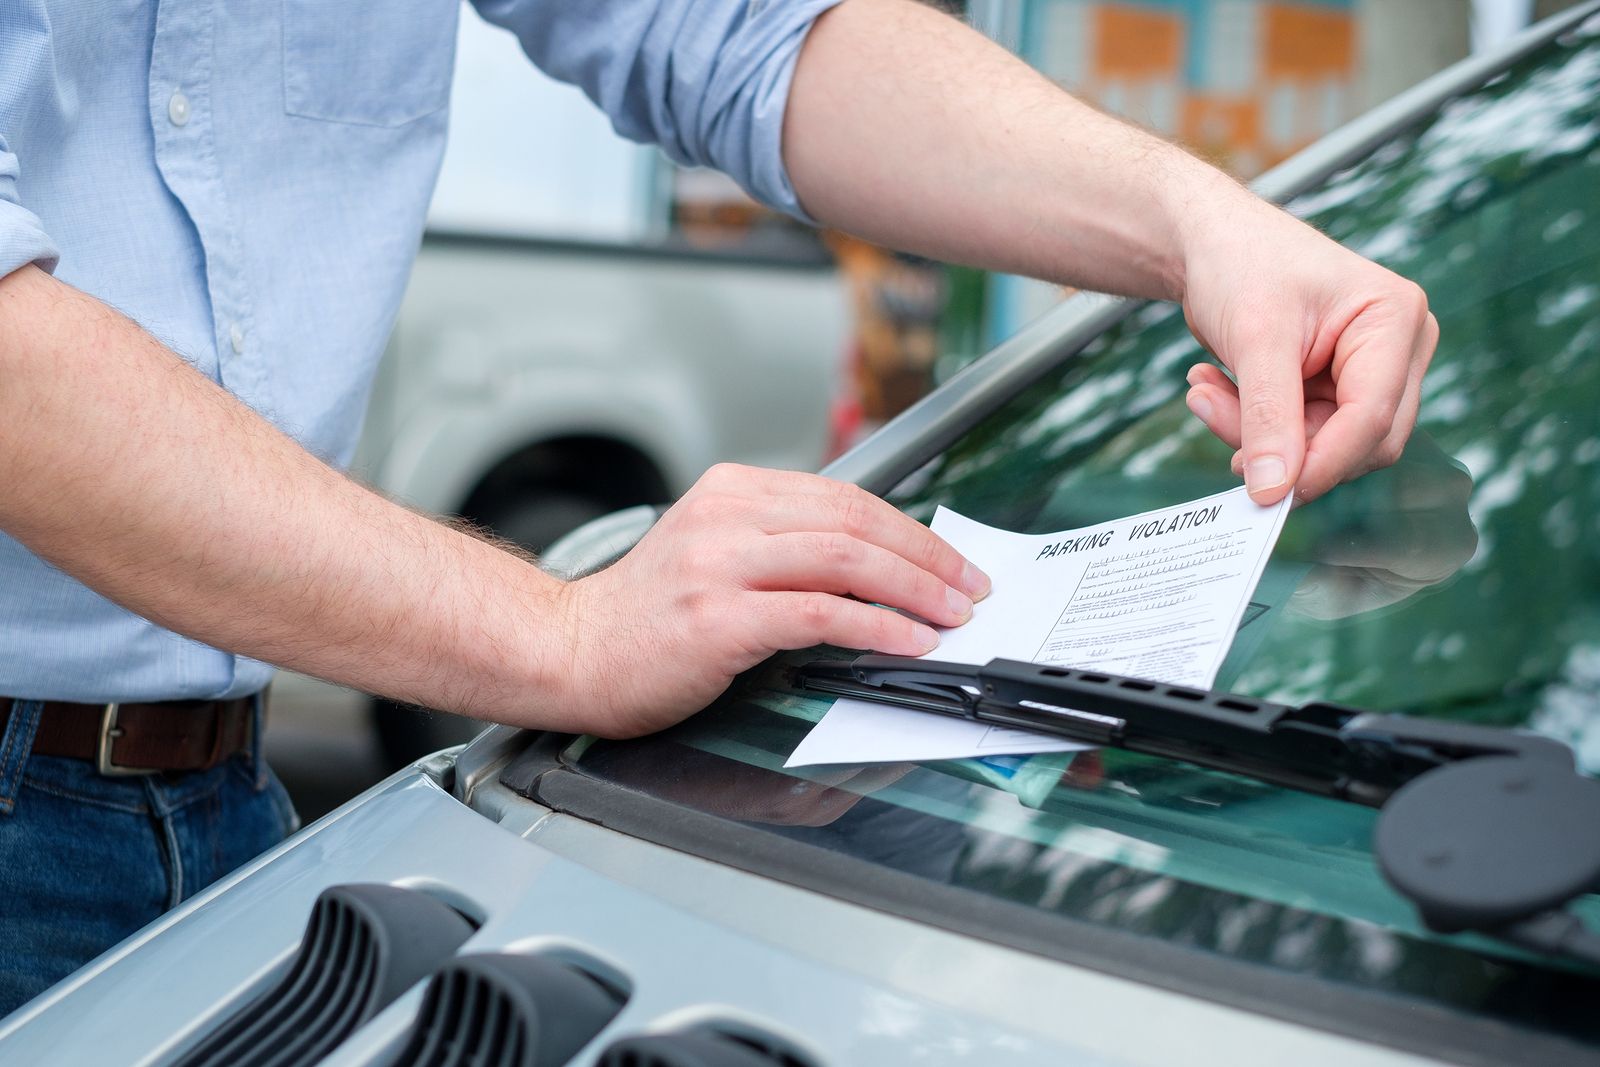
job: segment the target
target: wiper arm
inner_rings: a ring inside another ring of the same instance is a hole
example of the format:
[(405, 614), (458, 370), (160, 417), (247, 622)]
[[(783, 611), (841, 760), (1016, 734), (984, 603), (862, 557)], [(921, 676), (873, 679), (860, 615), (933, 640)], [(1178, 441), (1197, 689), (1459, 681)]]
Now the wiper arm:
[(1320, 701), (1296, 707), (1247, 697), (1094, 672), (1000, 659), (977, 665), (870, 655), (850, 660), (819, 660), (796, 669), (799, 687), (1172, 758), (1290, 788), (1380, 808), (1374, 851), (1386, 880), (1416, 905), (1426, 925), (1442, 933), (1474, 930), (1535, 951), (1566, 955), (1600, 966), (1600, 938), (1562, 907), (1600, 884), (1600, 783), (1577, 772), (1571, 749), (1554, 739), (1502, 729), (1370, 712)]

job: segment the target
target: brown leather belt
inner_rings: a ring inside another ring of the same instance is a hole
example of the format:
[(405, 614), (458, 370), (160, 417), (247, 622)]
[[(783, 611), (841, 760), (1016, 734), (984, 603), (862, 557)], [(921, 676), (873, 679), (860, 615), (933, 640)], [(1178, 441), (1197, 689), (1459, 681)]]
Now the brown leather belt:
[[(157, 703), (83, 704), (51, 701), (44, 704), (32, 746), (34, 754), (86, 760), (94, 763), (101, 774), (114, 776), (209, 770), (236, 754), (249, 752), (252, 740), (253, 696), (225, 701), (173, 701)], [(16, 700), (0, 697), (0, 733), (9, 722)]]

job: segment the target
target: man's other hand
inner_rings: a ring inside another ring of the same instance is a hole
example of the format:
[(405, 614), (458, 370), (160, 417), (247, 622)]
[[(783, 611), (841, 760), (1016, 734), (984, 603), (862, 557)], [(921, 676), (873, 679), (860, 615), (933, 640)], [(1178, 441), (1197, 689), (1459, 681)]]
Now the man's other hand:
[(636, 736), (669, 726), (711, 702), (739, 674), (779, 650), (830, 644), (900, 655), (925, 654), (939, 643), (935, 629), (893, 609), (900, 609), (938, 626), (957, 626), (971, 617), (973, 600), (987, 595), (990, 580), (929, 529), (860, 488), (812, 475), (724, 465), (712, 469), (614, 566), (569, 584), (563, 590), (568, 676), (556, 698), (595, 732), (614, 737)]
[(1438, 340), (1438, 325), (1419, 286), (1343, 248), (1310, 227), (1252, 197), (1227, 196), (1195, 204), (1199, 214), (1188, 234), (1183, 305), (1194, 335), (1234, 374), (1232, 379), (1214, 364), (1199, 364), (1189, 372), (1188, 406), (1216, 435), (1239, 452), (1234, 461), (1255, 501), (1272, 504), (1294, 489), (1304, 499), (1317, 498), (1341, 482), (1395, 462), (1416, 422), (1422, 378)]

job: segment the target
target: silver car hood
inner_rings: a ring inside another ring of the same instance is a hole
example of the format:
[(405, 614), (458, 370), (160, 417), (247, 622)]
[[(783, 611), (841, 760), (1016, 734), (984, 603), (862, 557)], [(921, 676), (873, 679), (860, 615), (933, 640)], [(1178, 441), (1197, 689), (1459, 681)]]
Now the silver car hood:
[[(1433, 1062), (961, 936), (653, 845), (541, 807), (499, 785), (498, 772), (525, 740), (513, 730), (492, 730), (461, 752), (435, 756), (373, 788), (110, 951), (0, 1025), (0, 1062), (35, 1065), (100, 1063), (161, 1064), (184, 1052), (284, 973), (314, 901), (325, 887), (354, 881), (420, 888), (482, 923), (460, 952), (564, 952), (593, 960), (632, 989), (622, 1013), (571, 1062), (588, 1065), (619, 1035), (711, 1024), (760, 1029), (821, 1067), (848, 1064), (1262, 1064), (1325, 1062), (1388, 1067)], [(349, 1038), (325, 1063), (352, 1066), (389, 1063), (405, 1041), (424, 992), (420, 982)]]

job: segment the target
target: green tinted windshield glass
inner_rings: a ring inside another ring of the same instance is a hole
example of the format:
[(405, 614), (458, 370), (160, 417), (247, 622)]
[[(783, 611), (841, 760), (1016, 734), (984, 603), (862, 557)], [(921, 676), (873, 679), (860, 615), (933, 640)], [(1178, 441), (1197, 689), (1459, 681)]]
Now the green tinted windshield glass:
[[(1442, 341), (1422, 398), (1420, 428), (1398, 465), (1340, 489), (1291, 515), (1218, 686), (1292, 703), (1321, 699), (1418, 715), (1532, 728), (1571, 742), (1588, 772), (1600, 771), (1600, 165), (1600, 24), (1545, 48), (1299, 198), (1290, 207), (1344, 242), (1424, 284), (1442, 326)], [(1213, 953), (1484, 1013), (1600, 1043), (1596, 979), (1470, 938), (1434, 938), (1378, 876), (1369, 851), (1374, 812), (1154, 758), (1113, 751), (928, 765), (780, 771), (785, 756), (826, 704), (765, 687), (759, 678), (681, 728), (642, 744), (580, 746), (579, 767), (672, 800), (1031, 908), (1174, 940)], [(1148, 305), (992, 415), (890, 494), (907, 512), (927, 520), (940, 503), (991, 525), (1035, 533), (1066, 529), (1172, 504), (1231, 486), (1228, 451), (1185, 411), (1185, 370), (1204, 356), (1171, 305)], [(1579, 910), (1600, 922), (1593, 896)]]

